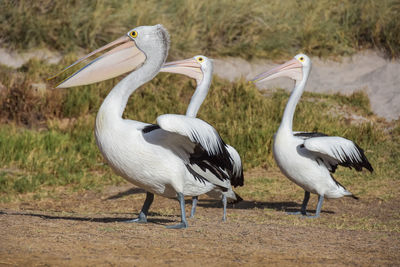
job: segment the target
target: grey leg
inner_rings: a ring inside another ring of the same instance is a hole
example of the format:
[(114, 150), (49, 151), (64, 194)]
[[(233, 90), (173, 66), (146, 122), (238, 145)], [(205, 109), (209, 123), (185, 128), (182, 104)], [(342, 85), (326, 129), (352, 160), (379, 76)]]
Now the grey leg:
[(185, 207), (185, 202), (184, 197), (182, 193), (177, 193), (177, 197), (179, 201), (181, 210), (181, 223), (180, 223), (176, 225), (168, 226), (165, 228), (174, 229), (178, 229), (187, 228), (188, 226), (188, 224), (186, 220)]
[(316, 218), (320, 217), (320, 214), (324, 198), (324, 197), (319, 195), (318, 200), (318, 202), (315, 215), (313, 216), (308, 216), (308, 218)]
[(194, 196), (192, 199), (192, 207), (191, 211), (190, 218), (193, 218), (195, 214), (197, 204), (198, 200), (198, 196)]
[(222, 200), (223, 206), (223, 216), (222, 221), (226, 221), (226, 215), (227, 203), (227, 199), (226, 195), (223, 194)]
[(154, 199), (154, 194), (150, 193), (151, 192), (146, 192), (146, 198), (142, 208), (139, 214), (138, 218), (130, 220), (124, 221), (125, 222), (129, 223), (133, 222), (138, 223), (147, 223), (147, 217), (149, 209)]
[(310, 196), (310, 192), (306, 191), (305, 192), (303, 202), (301, 207), (301, 211), (299, 212), (287, 212), (288, 214), (295, 215), (301, 215), (305, 216), (307, 215), (306, 211), (307, 205), (309, 201)]

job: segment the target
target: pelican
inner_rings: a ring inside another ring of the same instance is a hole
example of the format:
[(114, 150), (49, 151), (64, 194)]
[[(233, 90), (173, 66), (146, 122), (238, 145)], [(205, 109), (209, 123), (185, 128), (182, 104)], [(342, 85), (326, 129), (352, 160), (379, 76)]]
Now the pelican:
[(181, 214), (181, 223), (166, 227), (176, 229), (187, 228), (188, 224), (186, 218), (184, 196), (195, 196), (206, 193), (216, 188), (226, 191), (230, 189), (229, 177), (232, 166), (225, 144), (215, 129), (202, 120), (181, 115), (167, 114), (157, 117), (157, 124), (151, 124), (122, 118), (129, 96), (141, 86), (155, 77), (164, 63), (168, 53), (169, 45), (169, 35), (162, 25), (142, 26), (133, 29), (118, 39), (94, 51), (65, 69), (67, 69), (95, 54), (111, 49), (82, 68), (61, 83), (57, 88), (65, 88), (89, 84), (115, 77), (124, 73), (131, 72), (112, 89), (103, 102), (97, 114), (95, 125), (95, 136), (98, 147), (107, 162), (116, 173), (130, 182), (146, 191), (146, 198), (138, 217), (128, 222), (146, 223), (149, 209), (156, 194), (169, 198), (177, 198), (180, 204)]
[[(285, 176), (305, 190), (301, 211), (292, 213), (310, 217), (317, 218), (319, 217), (324, 198), (337, 198), (345, 196), (350, 196), (357, 199), (352, 193), (348, 191), (345, 187), (335, 180), (331, 173), (334, 173), (338, 165), (356, 169), (357, 171), (361, 171), (363, 167), (372, 172), (373, 168), (364, 154), (363, 150), (356, 144), (352, 141), (341, 137), (333, 136), (328, 136), (322, 133), (310, 132), (292, 132), (292, 126), (293, 118), (296, 106), (304, 90), (311, 68), (311, 61), (309, 57), (303, 54), (299, 54), (289, 61), (269, 71), (260, 74), (251, 81), (256, 82), (261, 82), (284, 76), (295, 80), (295, 87), (289, 99), (285, 108), (282, 120), (274, 139), (273, 150), (274, 157), (278, 166)], [(315, 215), (309, 216), (306, 212), (306, 208), (310, 197), (310, 193), (318, 194), (318, 202)]]
[[(192, 97), (186, 112), (186, 116), (194, 118), (196, 117), (199, 109), (207, 95), (211, 84), (213, 72), (213, 64), (212, 60), (202, 55), (198, 55), (192, 58), (184, 60), (165, 63), (160, 71), (165, 72), (183, 74), (196, 80), (197, 86), (195, 91)], [(230, 183), (234, 186), (243, 186), (243, 172), (241, 160), (239, 154), (232, 146), (226, 145), (233, 168), (231, 171), (233, 176), (230, 177)], [(222, 199), (223, 207), (223, 216), (222, 220), (226, 222), (226, 209), (228, 200), (231, 202), (237, 202), (243, 199), (233, 191), (231, 186), (228, 191), (223, 192), (220, 188), (216, 188), (206, 194), (216, 199)], [(192, 208), (190, 217), (194, 217), (198, 200), (198, 196), (194, 196), (192, 199)]]

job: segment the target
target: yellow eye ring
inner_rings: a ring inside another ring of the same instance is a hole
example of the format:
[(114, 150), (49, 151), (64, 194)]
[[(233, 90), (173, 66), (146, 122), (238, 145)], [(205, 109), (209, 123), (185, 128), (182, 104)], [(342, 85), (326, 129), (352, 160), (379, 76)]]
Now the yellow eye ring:
[(302, 63), (303, 62), (305, 61), (304, 57), (300, 57), (299, 59)]
[(204, 60), (204, 58), (202, 57), (198, 57), (197, 60), (199, 63), (203, 62)]
[(135, 38), (138, 36), (138, 32), (136, 31), (131, 31), (129, 34), (130, 37)]

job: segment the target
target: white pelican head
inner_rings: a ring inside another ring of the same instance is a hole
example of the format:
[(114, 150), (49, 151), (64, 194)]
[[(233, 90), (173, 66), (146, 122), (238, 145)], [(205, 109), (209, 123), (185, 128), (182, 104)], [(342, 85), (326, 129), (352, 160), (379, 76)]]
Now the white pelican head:
[(300, 83), (309, 72), (311, 68), (311, 60), (307, 55), (303, 54), (298, 54), (291, 60), (268, 71), (260, 74), (251, 80), (253, 82), (261, 82), (274, 79), (280, 77), (288, 77)]
[(165, 63), (159, 72), (165, 72), (182, 74), (194, 79), (195, 79), (197, 84), (196, 89), (192, 97), (186, 113), (186, 115), (195, 118), (201, 105), (205, 99), (209, 90), (211, 84), (213, 71), (213, 64), (212, 60), (202, 55), (197, 55), (192, 58), (183, 60)]
[(153, 54), (166, 59), (169, 47), (169, 34), (161, 24), (152, 26), (141, 26), (130, 30), (127, 34), (108, 44), (94, 51), (83, 57), (56, 75), (50, 78), (51, 79), (55, 77), (79, 63), (100, 52), (111, 49), (95, 59), (79, 70), (74, 73), (57, 86), (57, 88), (64, 88), (91, 84), (113, 78), (136, 69), (144, 64)]
[(202, 55), (197, 55), (192, 58), (178, 61), (169, 62), (164, 64), (160, 71), (161, 72), (165, 72), (182, 74), (192, 78), (196, 80), (197, 84), (200, 84), (203, 80), (205, 76), (212, 75), (213, 71), (213, 64), (212, 60)]

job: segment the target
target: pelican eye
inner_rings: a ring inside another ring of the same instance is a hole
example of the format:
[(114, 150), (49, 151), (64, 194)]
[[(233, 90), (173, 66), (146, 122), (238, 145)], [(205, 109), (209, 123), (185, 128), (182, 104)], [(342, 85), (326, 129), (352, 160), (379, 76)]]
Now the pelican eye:
[(203, 62), (204, 60), (204, 58), (202, 57), (198, 57), (197, 60), (199, 63)]
[(129, 34), (130, 37), (135, 38), (138, 36), (138, 32), (136, 31), (131, 31)]
[(298, 59), (302, 62), (306, 61), (305, 60), (305, 58), (303, 56)]

